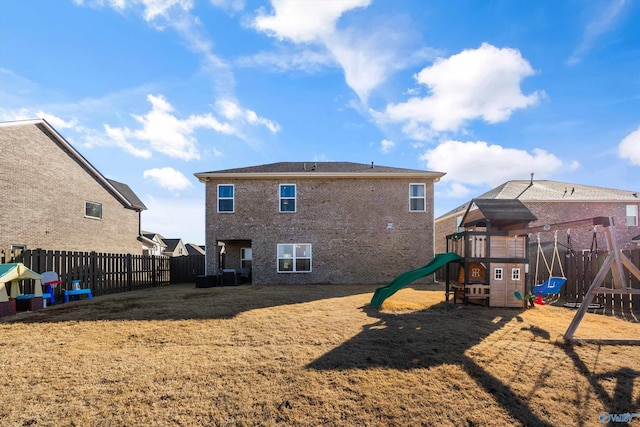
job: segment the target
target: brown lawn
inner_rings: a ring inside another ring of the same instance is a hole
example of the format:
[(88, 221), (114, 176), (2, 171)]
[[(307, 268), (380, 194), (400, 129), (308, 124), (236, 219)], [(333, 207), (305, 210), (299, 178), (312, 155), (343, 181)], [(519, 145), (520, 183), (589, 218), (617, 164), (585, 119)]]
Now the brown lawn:
[[(0, 319), (0, 421), (7, 426), (82, 426), (335, 425), (566, 426), (598, 426), (601, 413), (640, 413), (640, 346), (562, 345), (561, 338), (575, 311), (547, 305), (525, 310), (454, 306), (445, 303), (442, 290), (423, 285), (398, 291), (380, 310), (368, 307), (374, 286), (248, 286), (200, 289), (188, 284), (94, 298), (92, 302), (79, 301)], [(640, 338), (640, 324), (636, 318), (623, 319), (587, 314), (576, 335), (585, 337)]]

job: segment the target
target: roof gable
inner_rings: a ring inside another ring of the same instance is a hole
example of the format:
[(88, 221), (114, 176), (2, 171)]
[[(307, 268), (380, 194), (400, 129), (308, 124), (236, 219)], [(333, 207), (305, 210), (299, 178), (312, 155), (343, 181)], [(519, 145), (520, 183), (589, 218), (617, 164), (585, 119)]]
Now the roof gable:
[(86, 172), (111, 194), (126, 208), (136, 210), (145, 210), (146, 207), (127, 185), (106, 178), (87, 160), (60, 134), (44, 119), (33, 119), (8, 122), (0, 122), (0, 132), (5, 128), (20, 126), (34, 126), (58, 144), (60, 148), (80, 164)]

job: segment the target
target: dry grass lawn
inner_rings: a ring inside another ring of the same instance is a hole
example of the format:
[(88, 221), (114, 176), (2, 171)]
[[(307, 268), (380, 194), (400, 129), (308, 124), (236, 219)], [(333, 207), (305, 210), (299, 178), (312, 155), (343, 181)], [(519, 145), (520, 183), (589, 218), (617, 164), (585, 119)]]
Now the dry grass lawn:
[[(381, 310), (368, 307), (374, 286), (248, 286), (200, 289), (188, 284), (93, 298), (92, 302), (79, 301), (0, 319), (0, 420), (0, 424), (12, 426), (162, 426), (336, 425), (565, 426), (598, 426), (600, 413), (640, 413), (640, 346), (563, 345), (560, 339), (575, 312), (561, 307), (541, 306), (527, 310), (462, 307), (444, 303), (444, 292), (428, 285), (404, 289), (386, 301)], [(587, 314), (576, 336), (640, 338), (640, 324), (636, 318), (623, 319)]]

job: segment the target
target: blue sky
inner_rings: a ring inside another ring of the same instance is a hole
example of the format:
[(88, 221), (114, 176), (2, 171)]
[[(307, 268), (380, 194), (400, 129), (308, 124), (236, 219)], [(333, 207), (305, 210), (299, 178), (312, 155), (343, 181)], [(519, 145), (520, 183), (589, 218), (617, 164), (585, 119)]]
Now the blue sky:
[(437, 216), (506, 181), (531, 177), (630, 190), (640, 190), (640, 2), (636, 0), (549, 1), (307, 0), (34, 0), (24, 1), (0, 0), (0, 121), (45, 118), (108, 178), (127, 183), (150, 209), (142, 213), (143, 229), (204, 245), (204, 187), (193, 173), (283, 161), (349, 161), (448, 173), (436, 186), (435, 211)]

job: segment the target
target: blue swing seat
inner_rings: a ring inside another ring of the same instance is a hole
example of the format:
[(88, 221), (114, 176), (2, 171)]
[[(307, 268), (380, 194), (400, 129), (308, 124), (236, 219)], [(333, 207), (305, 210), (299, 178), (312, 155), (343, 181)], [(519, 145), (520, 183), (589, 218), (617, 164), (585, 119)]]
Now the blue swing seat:
[(534, 287), (533, 292), (534, 295), (538, 295), (545, 296), (551, 294), (558, 294), (563, 286), (567, 279), (564, 277), (551, 277), (541, 284)]

